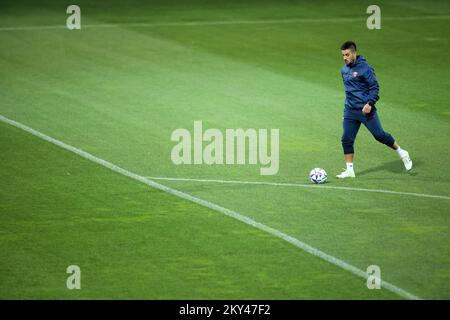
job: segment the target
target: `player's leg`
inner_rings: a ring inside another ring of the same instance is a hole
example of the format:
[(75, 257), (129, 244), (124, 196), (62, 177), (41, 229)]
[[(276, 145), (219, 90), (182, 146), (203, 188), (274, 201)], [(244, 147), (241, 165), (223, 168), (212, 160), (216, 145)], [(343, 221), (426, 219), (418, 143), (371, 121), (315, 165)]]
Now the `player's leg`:
[(381, 123), (377, 114), (376, 113), (367, 117), (364, 124), (368, 129), (376, 140), (382, 143), (395, 150), (404, 164), (406, 170), (410, 170), (412, 167), (412, 162), (410, 158), (409, 153), (405, 150), (401, 149), (399, 145), (395, 141), (391, 134), (383, 130)]
[(355, 177), (353, 165), (354, 149), (354, 142), (359, 129), (361, 124), (361, 122), (355, 119), (347, 118), (343, 118), (343, 132), (341, 141), (344, 153), (344, 159), (346, 163), (346, 168), (341, 174), (337, 175), (337, 178), (346, 178)]

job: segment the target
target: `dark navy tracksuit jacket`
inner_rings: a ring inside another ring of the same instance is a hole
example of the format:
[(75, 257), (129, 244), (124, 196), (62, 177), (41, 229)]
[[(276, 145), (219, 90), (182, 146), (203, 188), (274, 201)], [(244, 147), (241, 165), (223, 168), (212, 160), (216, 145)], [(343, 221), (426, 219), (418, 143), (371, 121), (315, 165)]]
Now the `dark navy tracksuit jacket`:
[[(391, 146), (395, 143), (394, 138), (388, 133), (384, 131), (382, 127), (376, 111), (376, 103), (379, 98), (379, 85), (373, 68), (368, 64), (363, 56), (358, 55), (354, 63), (348, 66), (344, 64), (341, 70), (342, 79), (344, 84), (346, 96), (345, 103), (343, 127), (342, 143), (344, 154), (350, 154), (354, 153), (353, 144), (362, 122), (373, 135), (375, 139), (384, 144)], [(363, 114), (362, 109), (368, 102), (372, 107), (370, 114)]]

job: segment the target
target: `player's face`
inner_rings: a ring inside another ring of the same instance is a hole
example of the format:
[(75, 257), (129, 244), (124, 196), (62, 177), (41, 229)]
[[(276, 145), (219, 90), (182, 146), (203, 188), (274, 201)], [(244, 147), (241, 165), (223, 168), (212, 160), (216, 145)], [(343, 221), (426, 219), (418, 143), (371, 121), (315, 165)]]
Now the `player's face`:
[(356, 52), (351, 50), (352, 49), (345, 49), (347, 50), (342, 50), (342, 56), (346, 65), (352, 64), (355, 61), (356, 57)]

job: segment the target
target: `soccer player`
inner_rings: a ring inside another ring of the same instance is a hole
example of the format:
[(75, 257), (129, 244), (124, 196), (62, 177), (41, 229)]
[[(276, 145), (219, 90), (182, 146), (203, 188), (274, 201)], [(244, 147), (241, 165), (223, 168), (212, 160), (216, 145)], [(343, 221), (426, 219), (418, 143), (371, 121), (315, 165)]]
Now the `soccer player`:
[(341, 70), (346, 95), (343, 122), (343, 128), (342, 143), (346, 168), (337, 178), (355, 178), (355, 173), (353, 165), (354, 149), (353, 145), (357, 134), (361, 124), (364, 124), (376, 140), (395, 150), (409, 172), (412, 167), (412, 162), (408, 152), (400, 148), (391, 135), (383, 129), (376, 111), (376, 102), (378, 101), (379, 85), (373, 69), (366, 61), (364, 57), (357, 54), (357, 48), (355, 43), (351, 41), (347, 41), (341, 47), (342, 56), (345, 63)]

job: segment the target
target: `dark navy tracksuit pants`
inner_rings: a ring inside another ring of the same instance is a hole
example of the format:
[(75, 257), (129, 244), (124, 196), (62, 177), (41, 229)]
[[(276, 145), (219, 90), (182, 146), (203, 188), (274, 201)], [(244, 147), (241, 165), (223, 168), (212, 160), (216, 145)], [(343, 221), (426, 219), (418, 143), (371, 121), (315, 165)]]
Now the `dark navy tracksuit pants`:
[(388, 132), (384, 131), (382, 127), (375, 106), (369, 114), (363, 114), (362, 109), (350, 109), (346, 108), (344, 112), (343, 127), (342, 143), (344, 154), (354, 154), (354, 149), (353, 147), (355, 139), (360, 127), (361, 123), (365, 125), (366, 127), (371, 133), (376, 140), (390, 147), (395, 143), (394, 139)]

